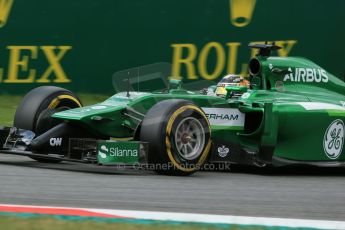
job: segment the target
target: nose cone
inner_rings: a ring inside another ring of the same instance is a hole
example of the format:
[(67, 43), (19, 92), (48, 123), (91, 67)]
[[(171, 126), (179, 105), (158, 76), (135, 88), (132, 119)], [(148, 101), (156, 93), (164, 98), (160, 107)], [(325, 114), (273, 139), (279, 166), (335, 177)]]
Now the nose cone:
[(56, 118), (67, 120), (81, 120), (88, 117), (96, 115), (98, 115), (106, 113), (113, 111), (117, 107), (98, 104), (90, 106), (89, 106), (67, 110), (60, 112), (54, 114), (53, 117)]

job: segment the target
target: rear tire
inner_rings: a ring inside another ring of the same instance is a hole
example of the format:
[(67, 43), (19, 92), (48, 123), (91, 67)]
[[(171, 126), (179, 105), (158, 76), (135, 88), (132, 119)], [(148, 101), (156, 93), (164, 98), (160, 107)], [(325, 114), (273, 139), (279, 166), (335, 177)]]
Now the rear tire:
[[(60, 121), (50, 118), (54, 113), (60, 111), (75, 108), (83, 106), (82, 105), (78, 97), (68, 90), (59, 87), (51, 86), (44, 86), (33, 89), (25, 95), (21, 102), (17, 108), (14, 119), (14, 126), (21, 129), (30, 130), (34, 132), (37, 136), (45, 132), (51, 128), (57, 125)], [(57, 163), (61, 160), (53, 160), (36, 157), (30, 157), (40, 162), (51, 163)]]
[(148, 160), (150, 164), (154, 164), (155, 171), (161, 174), (170, 175), (181, 175), (179, 176), (189, 175), (199, 170), (206, 160), (210, 151), (211, 143), (211, 134), (208, 121), (203, 111), (197, 106), (190, 101), (175, 99), (161, 101), (153, 106), (146, 115), (142, 123), (140, 135), (140, 140), (149, 143), (149, 153)]

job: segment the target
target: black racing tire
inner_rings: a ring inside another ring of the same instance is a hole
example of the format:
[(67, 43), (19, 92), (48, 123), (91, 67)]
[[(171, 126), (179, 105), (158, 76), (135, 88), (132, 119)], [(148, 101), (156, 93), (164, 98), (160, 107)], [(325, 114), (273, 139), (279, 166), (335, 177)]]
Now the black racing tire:
[[(42, 86), (34, 89), (25, 95), (21, 102), (17, 108), (14, 118), (14, 122), (13, 126), (21, 129), (30, 130), (34, 132), (37, 136), (43, 133), (58, 124), (59, 121), (49, 118), (53, 113), (64, 110), (80, 107), (82, 106), (82, 104), (77, 96), (70, 91), (63, 88), (52, 86)], [(53, 160), (36, 157), (30, 157), (40, 162), (49, 163), (54, 163), (61, 162), (58, 160)]]
[(178, 99), (168, 99), (160, 102), (153, 106), (147, 113), (141, 125), (140, 137), (140, 141), (149, 143), (148, 163), (154, 166), (154, 170), (160, 174), (182, 176), (189, 175), (199, 170), (207, 159), (211, 146), (211, 133), (210, 126), (205, 114), (200, 108), (190, 101)]
[[(21, 102), (17, 108), (14, 119), (14, 127), (15, 127), (36, 132), (37, 130), (37, 122), (40, 115), (44, 110), (49, 109), (57, 109), (62, 107), (71, 108), (81, 107), (82, 105), (80, 101), (77, 96), (70, 91), (59, 87), (51, 86), (42, 86), (34, 89), (25, 95)], [(36, 134), (41, 134), (40, 132)]]

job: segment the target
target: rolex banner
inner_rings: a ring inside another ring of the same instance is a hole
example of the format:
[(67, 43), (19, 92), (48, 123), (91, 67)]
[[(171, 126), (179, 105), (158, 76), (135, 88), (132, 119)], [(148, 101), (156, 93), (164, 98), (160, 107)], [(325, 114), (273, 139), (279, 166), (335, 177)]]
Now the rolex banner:
[(129, 68), (161, 62), (171, 63), (169, 75), (187, 82), (202, 80), (216, 80), (228, 73), (247, 75), (247, 61), (256, 53), (246, 46), (251, 42), (274, 41), (283, 48), (274, 54), (281, 56), (304, 56), (314, 61), (343, 80), (345, 72), (344, 56), (345, 26), (345, 0), (316, 1), (312, 0), (146, 0), (61, 0), (57, 1), (35, 0), (0, 0), (0, 93), (24, 93), (32, 88), (43, 85), (55, 85), (67, 88), (77, 92), (112, 94), (114, 90), (111, 83), (114, 73)]

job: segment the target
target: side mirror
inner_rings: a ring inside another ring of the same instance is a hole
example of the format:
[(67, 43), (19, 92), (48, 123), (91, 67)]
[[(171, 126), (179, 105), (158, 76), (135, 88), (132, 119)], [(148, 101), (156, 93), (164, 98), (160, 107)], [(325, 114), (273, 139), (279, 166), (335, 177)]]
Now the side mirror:
[(169, 82), (169, 90), (172, 89), (181, 89), (182, 81), (179, 79), (170, 79)]
[(246, 92), (247, 92), (248, 88), (245, 86), (226, 86), (225, 89), (227, 91), (226, 98), (227, 99), (231, 98), (233, 95), (238, 94), (242, 94)]
[(251, 85), (255, 87), (260, 87), (261, 85), (261, 78), (259, 77), (254, 76), (251, 81)]
[(272, 73), (277, 75), (284, 76), (287, 74), (293, 73), (289, 70), (276, 68), (274, 68), (272, 69), (271, 70)]

